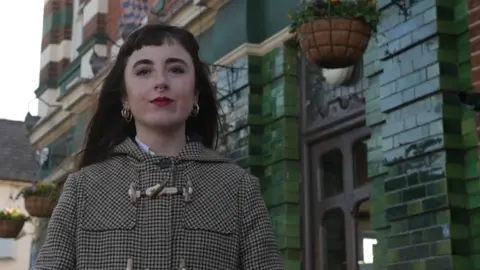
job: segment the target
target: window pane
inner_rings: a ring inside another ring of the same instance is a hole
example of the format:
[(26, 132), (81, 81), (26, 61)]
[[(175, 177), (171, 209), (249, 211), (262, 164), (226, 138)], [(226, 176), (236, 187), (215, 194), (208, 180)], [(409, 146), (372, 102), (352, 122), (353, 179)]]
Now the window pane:
[(342, 210), (338, 209), (332, 209), (327, 212), (324, 217), (323, 223), (324, 231), (324, 244), (323, 242), (325, 253), (325, 269), (332, 270), (346, 270), (346, 259), (345, 236), (345, 229), (344, 216)]
[(354, 162), (353, 160), (354, 166), (355, 187), (359, 187), (369, 182), (368, 173), (367, 152), (367, 148), (366, 141), (362, 139), (354, 143), (353, 148), (353, 154)]
[(359, 207), (357, 214), (357, 227), (358, 261), (358, 270), (369, 270), (373, 269), (373, 264), (374, 258), (373, 249), (377, 242), (374, 231), (370, 226), (369, 201), (364, 201)]
[(343, 192), (343, 159), (341, 151), (338, 149), (334, 149), (324, 154), (321, 159), (322, 179), (321, 177), (322, 190), (322, 194), (324, 198), (325, 198), (337, 195)]
[(4, 238), (0, 238), (0, 259), (14, 259), (15, 257), (15, 239)]

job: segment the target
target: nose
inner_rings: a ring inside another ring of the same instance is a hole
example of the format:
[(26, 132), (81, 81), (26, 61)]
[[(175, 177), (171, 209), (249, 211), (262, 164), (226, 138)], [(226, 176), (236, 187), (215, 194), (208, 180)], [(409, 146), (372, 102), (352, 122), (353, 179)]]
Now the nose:
[(154, 88), (156, 91), (160, 91), (167, 90), (169, 87), (168, 80), (167, 82), (167, 77), (163, 74), (159, 72), (157, 75), (155, 83)]
[(165, 83), (159, 83), (155, 85), (154, 90), (157, 91), (163, 91), (168, 90), (168, 85)]

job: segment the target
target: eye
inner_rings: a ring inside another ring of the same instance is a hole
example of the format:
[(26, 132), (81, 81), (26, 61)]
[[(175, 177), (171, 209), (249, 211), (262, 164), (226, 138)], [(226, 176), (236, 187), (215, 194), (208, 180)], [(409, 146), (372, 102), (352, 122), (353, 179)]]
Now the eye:
[(141, 69), (137, 71), (136, 71), (135, 75), (140, 76), (145, 76), (151, 73), (151, 70), (149, 69)]
[(180, 67), (173, 67), (170, 69), (170, 73), (171, 72), (175, 74), (181, 74), (185, 73), (185, 72), (184, 68)]

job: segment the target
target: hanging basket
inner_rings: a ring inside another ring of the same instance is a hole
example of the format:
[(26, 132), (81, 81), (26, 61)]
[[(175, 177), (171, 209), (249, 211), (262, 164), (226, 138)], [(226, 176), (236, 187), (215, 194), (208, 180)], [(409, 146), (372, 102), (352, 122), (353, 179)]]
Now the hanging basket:
[(29, 196), (25, 198), (25, 208), (29, 215), (33, 217), (50, 217), (57, 203), (57, 200), (50, 197), (40, 196)]
[(20, 233), (25, 223), (25, 220), (16, 220), (4, 219), (0, 219), (0, 238), (16, 238)]
[(362, 20), (346, 18), (321, 18), (301, 25), (297, 30), (299, 38), (300, 47), (304, 53), (308, 61), (315, 63), (321, 68), (332, 69), (343, 68), (351, 66), (355, 64), (362, 59), (368, 45), (371, 35), (372, 28)]

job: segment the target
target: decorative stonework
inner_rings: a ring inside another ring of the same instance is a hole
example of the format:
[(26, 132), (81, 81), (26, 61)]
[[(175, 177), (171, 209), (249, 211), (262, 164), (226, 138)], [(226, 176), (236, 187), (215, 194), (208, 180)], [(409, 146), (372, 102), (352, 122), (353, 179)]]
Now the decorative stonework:
[[(46, 2), (44, 9), (44, 31), (46, 31), (43, 36), (41, 48), (42, 52), (52, 45), (60, 45), (63, 41), (71, 39), (71, 24), (68, 20), (72, 18), (73, 13), (72, 8), (73, 5), (72, 0), (51, 0)], [(51, 59), (42, 59), (42, 63), (48, 63), (42, 67), (40, 72), (39, 81), (40, 85), (41, 85), (56, 79), (56, 76), (62, 73), (65, 68), (70, 62), (70, 58), (65, 55), (65, 57), (59, 61), (48, 61)], [(63, 55), (62, 51), (57, 53), (53, 52), (48, 55)], [(64, 48), (51, 47), (50, 50), (60, 50)], [(37, 95), (41, 95), (41, 93), (37, 93)]]
[(363, 63), (358, 63), (355, 67), (351, 79), (344, 84), (338, 86), (329, 84), (322, 74), (322, 70), (312, 63), (306, 63), (305, 73), (306, 87), (305, 89), (306, 93), (306, 112), (307, 124), (311, 124), (317, 120), (339, 117), (349, 111), (364, 107), (365, 99), (363, 95)]

